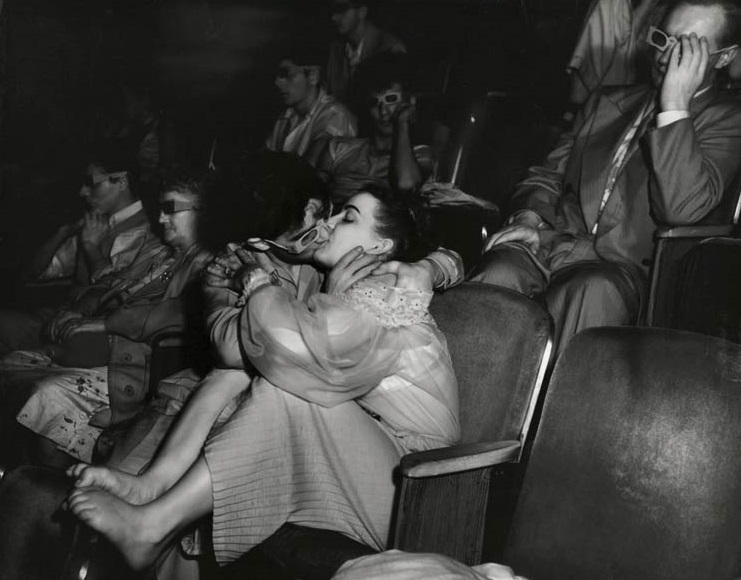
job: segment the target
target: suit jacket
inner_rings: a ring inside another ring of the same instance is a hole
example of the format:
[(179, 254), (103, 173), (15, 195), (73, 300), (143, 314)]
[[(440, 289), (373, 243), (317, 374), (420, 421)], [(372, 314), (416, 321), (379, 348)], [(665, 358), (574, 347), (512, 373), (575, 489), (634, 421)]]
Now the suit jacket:
[[(542, 217), (548, 227), (541, 232), (541, 249), (537, 255), (550, 271), (586, 259), (601, 259), (632, 264), (644, 270), (652, 254), (654, 233), (658, 225), (676, 226), (696, 223), (718, 206), (726, 193), (737, 189), (741, 172), (741, 103), (736, 99), (710, 90), (696, 97), (691, 104), (690, 117), (660, 128), (651, 123), (639, 138), (633, 140), (611, 195), (601, 215), (599, 208), (615, 151), (647, 100), (655, 97), (655, 92), (645, 86), (611, 88), (591, 97), (576, 120), (573, 129), (563, 136), (542, 167), (533, 168), (512, 197), (513, 210), (531, 209)], [(589, 233), (598, 219), (597, 235)]]

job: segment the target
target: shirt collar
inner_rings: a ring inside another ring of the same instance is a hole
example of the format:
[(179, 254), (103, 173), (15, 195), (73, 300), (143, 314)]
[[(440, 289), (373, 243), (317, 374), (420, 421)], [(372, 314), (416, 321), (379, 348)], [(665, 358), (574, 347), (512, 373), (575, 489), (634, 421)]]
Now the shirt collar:
[[(319, 108), (320, 108), (327, 98), (327, 94), (324, 89), (320, 89), (316, 99), (309, 112), (305, 116), (300, 119), (306, 120), (311, 118), (316, 115)], [(288, 108), (284, 113), (283, 118), (288, 120), (299, 117), (297, 112), (292, 108)]]
[(109, 217), (109, 224), (111, 228), (115, 227), (119, 224), (143, 210), (143, 207), (141, 201), (137, 201), (115, 213)]

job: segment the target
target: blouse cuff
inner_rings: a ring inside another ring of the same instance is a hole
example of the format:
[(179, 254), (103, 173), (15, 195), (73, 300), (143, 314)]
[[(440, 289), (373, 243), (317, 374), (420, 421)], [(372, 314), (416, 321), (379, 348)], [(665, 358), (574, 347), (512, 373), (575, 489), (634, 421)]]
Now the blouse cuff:
[(239, 298), (236, 304), (237, 307), (241, 307), (245, 305), (252, 294), (261, 287), (271, 284), (271, 279), (267, 271), (261, 268), (256, 268), (250, 271), (246, 281), (243, 281), (243, 288)]

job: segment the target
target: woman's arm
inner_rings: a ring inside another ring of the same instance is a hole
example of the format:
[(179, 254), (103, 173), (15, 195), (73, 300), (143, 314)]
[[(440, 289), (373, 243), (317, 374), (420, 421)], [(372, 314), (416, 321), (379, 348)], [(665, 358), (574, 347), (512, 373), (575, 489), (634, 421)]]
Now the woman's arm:
[(267, 285), (255, 290), (241, 316), (240, 345), (244, 353), (258, 370), (274, 385), (306, 400), (329, 407), (360, 397), (377, 386), (381, 380), (397, 371), (401, 348), (396, 331), (383, 328), (371, 314), (350, 308), (339, 298), (323, 294), (314, 295), (306, 305), (294, 299), (283, 288)]

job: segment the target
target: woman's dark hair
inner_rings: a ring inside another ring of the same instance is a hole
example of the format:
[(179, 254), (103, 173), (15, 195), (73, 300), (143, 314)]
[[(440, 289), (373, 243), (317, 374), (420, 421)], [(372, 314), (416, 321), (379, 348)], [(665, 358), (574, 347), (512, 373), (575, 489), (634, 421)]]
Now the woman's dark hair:
[(403, 193), (397, 192), (377, 184), (367, 184), (358, 193), (368, 193), (378, 200), (379, 204), (376, 210), (375, 215), (377, 222), (376, 231), (381, 237), (391, 239), (394, 243), (394, 248), (388, 258), (409, 262), (417, 261), (425, 257), (437, 247), (431, 228), (431, 223), (428, 206), (425, 199), (416, 192)]

